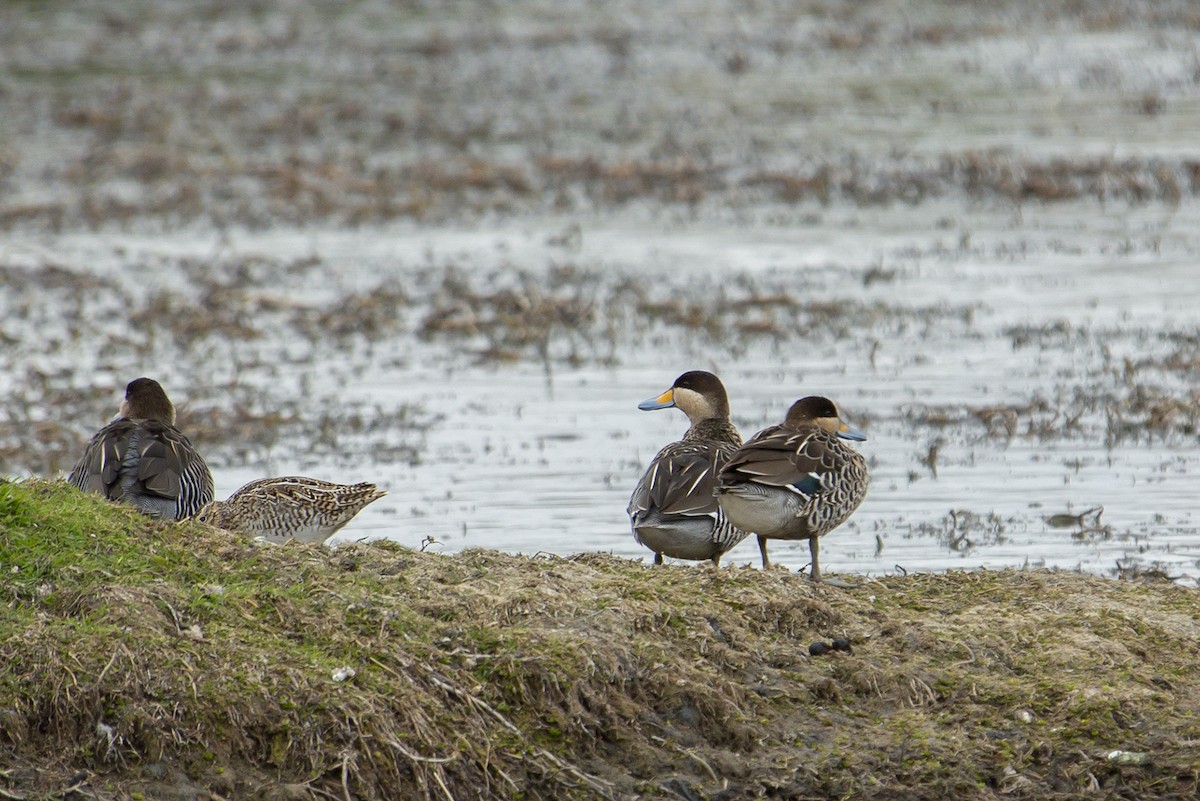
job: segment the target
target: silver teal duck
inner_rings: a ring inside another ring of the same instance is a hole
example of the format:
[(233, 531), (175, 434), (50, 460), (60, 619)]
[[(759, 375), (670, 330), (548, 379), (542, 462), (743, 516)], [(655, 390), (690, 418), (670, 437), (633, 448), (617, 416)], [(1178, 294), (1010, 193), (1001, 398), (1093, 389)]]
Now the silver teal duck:
[(175, 427), (175, 409), (160, 383), (143, 376), (129, 383), (117, 417), (95, 434), (68, 478), (69, 483), (82, 490), (100, 494), (110, 500), (131, 504), (144, 513), (155, 517), (178, 520), (189, 517), (214, 498), (214, 481), (208, 466), (187, 437)]
[(209, 503), (196, 514), (196, 519), (214, 526), (252, 536), (261, 536), (271, 541), (323, 542), (343, 527), (363, 508), (387, 494), (371, 483), (341, 484), (306, 477), (288, 476), (255, 480), (238, 489), (226, 500)]
[(654, 553), (654, 564), (662, 564), (664, 556), (694, 560), (708, 559), (717, 567), (722, 556), (747, 536), (746, 532), (733, 526), (722, 512), (714, 495), (718, 473), (729, 457), (741, 444), (741, 437), (732, 423), (726, 390), (717, 376), (705, 371), (690, 371), (679, 376), (670, 388), (658, 396), (639, 403), (640, 410), (651, 410), (674, 407), (684, 412), (692, 424), (681, 440), (666, 445), (656, 455), (636, 486), (627, 509), (635, 539)]
[(757, 535), (764, 570), (770, 566), (767, 550), (768, 539), (808, 540), (811, 554), (810, 579), (820, 582), (819, 539), (844, 522), (862, 503), (868, 488), (868, 470), (863, 456), (841, 440), (863, 441), (867, 437), (846, 423), (835, 404), (827, 398), (812, 396), (800, 399), (791, 406), (783, 423), (758, 432), (729, 458), (720, 472), (716, 492), (720, 507), (731, 524)]

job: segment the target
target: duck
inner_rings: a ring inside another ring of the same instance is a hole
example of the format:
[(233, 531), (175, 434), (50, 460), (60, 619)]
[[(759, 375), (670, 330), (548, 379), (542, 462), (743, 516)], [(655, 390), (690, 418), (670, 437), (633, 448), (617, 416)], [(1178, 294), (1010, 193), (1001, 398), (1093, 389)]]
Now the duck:
[(195, 520), (224, 529), (261, 537), (273, 542), (293, 540), (306, 543), (323, 542), (343, 527), (363, 508), (386, 495), (372, 483), (342, 484), (307, 477), (286, 476), (260, 479), (247, 483), (223, 501), (210, 502), (197, 513)]
[(190, 517), (214, 498), (214, 483), (210, 469), (191, 442), (175, 425), (176, 411), (161, 384), (151, 378), (139, 377), (128, 384), (116, 417), (93, 436), (67, 479), (70, 484), (84, 491), (98, 493), (110, 500), (131, 504), (143, 513), (156, 518), (180, 520)]
[(720, 507), (731, 524), (756, 535), (764, 569), (770, 568), (767, 545), (768, 539), (808, 540), (811, 554), (810, 580), (820, 582), (819, 539), (845, 522), (864, 500), (869, 482), (865, 457), (842, 440), (865, 441), (867, 436), (846, 422), (834, 402), (822, 396), (807, 396), (793, 403), (782, 423), (761, 430), (730, 456), (719, 474), (715, 492)]
[(730, 419), (730, 408), (725, 387), (716, 375), (705, 371), (690, 371), (681, 374), (665, 392), (639, 403), (638, 408), (645, 411), (676, 407), (688, 417), (690, 426), (682, 438), (661, 448), (637, 483), (627, 508), (635, 541), (653, 551), (655, 565), (662, 565), (664, 556), (689, 560), (709, 560), (718, 568), (722, 556), (746, 537), (748, 533), (732, 525), (719, 507), (714, 492), (719, 471), (743, 441)]

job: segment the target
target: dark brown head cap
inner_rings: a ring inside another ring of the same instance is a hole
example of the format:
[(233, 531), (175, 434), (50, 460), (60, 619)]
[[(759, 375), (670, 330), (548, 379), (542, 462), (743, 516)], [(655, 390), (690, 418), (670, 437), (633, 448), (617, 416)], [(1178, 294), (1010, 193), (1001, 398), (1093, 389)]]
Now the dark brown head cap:
[(727, 393), (723, 384), (715, 374), (705, 371), (690, 371), (682, 374), (675, 381), (672, 388), (689, 390), (704, 397), (715, 410), (722, 416), (729, 416), (729, 403)]
[(866, 440), (866, 436), (843, 420), (836, 404), (829, 399), (821, 396), (809, 396), (797, 400), (790, 408), (783, 424), (786, 428), (795, 429), (810, 427), (818, 427), (842, 438), (858, 441)]
[(643, 410), (652, 410), (673, 407), (681, 409), (694, 423), (699, 420), (711, 418), (727, 419), (730, 413), (727, 393), (720, 379), (714, 374), (704, 371), (689, 371), (679, 376), (670, 388), (658, 396), (641, 402), (638, 407)]
[(146, 419), (159, 421), (173, 425), (175, 421), (175, 409), (161, 385), (153, 379), (142, 377), (134, 380), (127, 385), (125, 397), (120, 408), (120, 416), (132, 419)]

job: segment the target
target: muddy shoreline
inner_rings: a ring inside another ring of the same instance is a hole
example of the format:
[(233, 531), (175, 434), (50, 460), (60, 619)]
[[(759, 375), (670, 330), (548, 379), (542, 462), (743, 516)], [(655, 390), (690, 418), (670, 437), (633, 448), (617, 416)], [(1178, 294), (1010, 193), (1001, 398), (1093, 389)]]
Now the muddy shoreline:
[(1117, 581), (1054, 571), (964, 571), (819, 586), (786, 570), (653, 567), (601, 554), (525, 557), (475, 549), (446, 557), (383, 543), (330, 550), (317, 545), (266, 546), (194, 523), (157, 523), (57, 482), (0, 483), (0, 560), (8, 577), (0, 587), (0, 618), (11, 635), (0, 642), (1, 791), (7, 796), (111, 799), (350, 798), (719, 799), (853, 797), (874, 799), (1186, 797), (1195, 787), (1196, 642), (1200, 636), (1192, 590), (1163, 581)]

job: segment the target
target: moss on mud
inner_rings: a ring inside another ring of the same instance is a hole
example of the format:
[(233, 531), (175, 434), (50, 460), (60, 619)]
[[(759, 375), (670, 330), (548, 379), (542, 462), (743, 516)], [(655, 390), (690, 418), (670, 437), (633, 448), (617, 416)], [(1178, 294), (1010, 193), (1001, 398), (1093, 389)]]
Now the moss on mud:
[[(818, 586), (785, 571), (652, 567), (596, 553), (565, 559), (469, 551), (452, 557), (416, 552), (383, 543), (326, 549), (312, 545), (264, 546), (201, 525), (154, 522), (53, 481), (0, 482), (0, 789), (7, 798), (63, 797), (75, 791), (99, 798), (750, 798), (754, 797), (969, 798), (1184, 797), (1194, 792), (1198, 777), (1200, 616), (1192, 589), (1038, 571), (973, 572), (860, 580), (852, 589)], [(848, 638), (854, 650), (809, 656), (810, 642)]]

